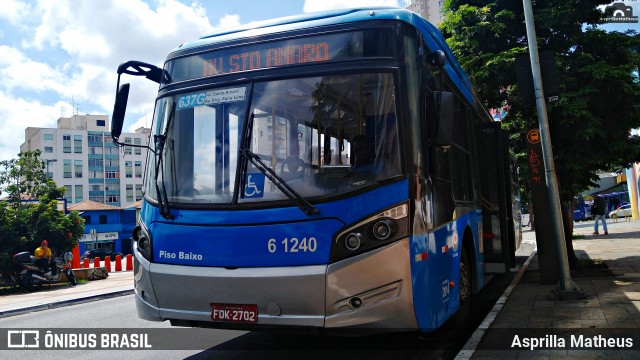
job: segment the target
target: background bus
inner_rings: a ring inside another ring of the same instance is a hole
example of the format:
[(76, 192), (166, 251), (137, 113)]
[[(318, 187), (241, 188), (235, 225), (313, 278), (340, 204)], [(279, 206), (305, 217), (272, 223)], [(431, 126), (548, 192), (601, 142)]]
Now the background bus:
[[(514, 251), (519, 242), (518, 207), (512, 209), (512, 173), (507, 138), (478, 100), (468, 80), (435, 27), (412, 12), (394, 8), (368, 8), (317, 13), (272, 20), (217, 32), (181, 46), (169, 54), (163, 69), (134, 60), (118, 68), (118, 84), (123, 73), (144, 76), (160, 84), (155, 110), (140, 227), (134, 234), (136, 301), (139, 316), (152, 321), (170, 320), (172, 325), (248, 329), (282, 327), (301, 327), (318, 330), (431, 331), (441, 325), (485, 285), (486, 271), (508, 271), (514, 264)], [(119, 144), (129, 87), (126, 83), (117, 92), (112, 125), (113, 139)]]

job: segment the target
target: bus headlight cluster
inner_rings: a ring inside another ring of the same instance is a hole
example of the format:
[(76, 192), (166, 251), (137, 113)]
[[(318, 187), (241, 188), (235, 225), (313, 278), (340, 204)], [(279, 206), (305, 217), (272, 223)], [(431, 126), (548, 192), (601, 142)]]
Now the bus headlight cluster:
[(388, 244), (400, 239), (408, 234), (408, 204), (404, 203), (380, 212), (373, 214), (340, 231), (334, 239), (334, 244), (331, 251), (331, 261), (336, 261), (368, 251)]
[(132, 238), (136, 242), (138, 250), (143, 257), (150, 261), (151, 261), (152, 245), (151, 238), (145, 226), (141, 222), (141, 225), (135, 227), (133, 231)]

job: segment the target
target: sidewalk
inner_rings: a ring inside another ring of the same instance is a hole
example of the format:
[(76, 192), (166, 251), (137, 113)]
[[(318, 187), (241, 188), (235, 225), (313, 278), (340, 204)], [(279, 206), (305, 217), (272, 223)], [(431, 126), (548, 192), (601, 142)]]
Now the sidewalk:
[[(493, 359), (640, 359), (640, 350), (623, 349), (632, 344), (633, 349), (640, 349), (640, 221), (619, 219), (616, 223), (607, 219), (609, 235), (593, 235), (593, 221), (574, 224), (574, 235), (585, 235), (585, 239), (573, 240), (575, 252), (579, 259), (601, 260), (607, 265), (611, 273), (607, 272), (605, 268), (572, 274), (572, 279), (588, 297), (580, 300), (555, 300), (552, 295), (555, 285), (541, 285), (539, 281), (539, 269), (536, 253), (530, 256), (527, 268), (514, 279), (513, 285), (498, 302), (493, 312), (494, 318), (490, 315), (474, 334), (476, 345), (471, 339), (456, 359)], [(523, 242), (529, 244), (535, 243), (535, 233), (526, 228), (523, 234)], [(610, 339), (622, 339), (623, 344), (608, 345)]]
[(80, 303), (85, 302), (94, 301), (106, 298), (124, 295), (133, 294), (133, 288), (134, 284), (133, 275), (133, 271), (126, 271), (122, 272), (110, 272), (106, 279), (90, 281), (84, 283), (80, 283), (74, 287), (67, 283), (49, 285), (43, 285), (41, 290), (32, 293), (27, 292), (8, 295), (0, 296), (0, 318)]

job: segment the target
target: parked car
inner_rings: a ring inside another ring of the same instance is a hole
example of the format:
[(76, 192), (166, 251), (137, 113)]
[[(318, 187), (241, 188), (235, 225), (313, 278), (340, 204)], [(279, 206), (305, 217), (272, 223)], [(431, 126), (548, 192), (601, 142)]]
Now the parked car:
[(122, 256), (122, 253), (117, 252), (113, 250), (107, 249), (90, 249), (92, 250), (87, 250), (81, 258), (82, 261), (86, 258), (93, 260), (93, 258), (98, 257), (102, 260), (107, 256), (109, 256), (111, 260), (116, 259), (114, 258), (118, 255)]
[(618, 217), (618, 218), (623, 217), (631, 217), (632, 215), (631, 204), (624, 204), (616, 209), (610, 212), (609, 212), (608, 216), (609, 218)]

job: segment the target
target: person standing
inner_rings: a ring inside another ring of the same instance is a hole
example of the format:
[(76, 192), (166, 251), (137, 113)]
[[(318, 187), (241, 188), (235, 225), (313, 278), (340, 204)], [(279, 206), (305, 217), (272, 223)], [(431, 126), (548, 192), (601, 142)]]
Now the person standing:
[(608, 231), (606, 221), (606, 212), (607, 208), (606, 201), (602, 196), (598, 196), (594, 201), (592, 208), (592, 214), (594, 217), (595, 222), (594, 223), (594, 230), (593, 234), (598, 236), (599, 232), (598, 228), (599, 226), (599, 221), (601, 221), (603, 226), (604, 234), (607, 235)]

